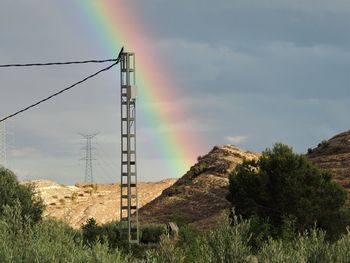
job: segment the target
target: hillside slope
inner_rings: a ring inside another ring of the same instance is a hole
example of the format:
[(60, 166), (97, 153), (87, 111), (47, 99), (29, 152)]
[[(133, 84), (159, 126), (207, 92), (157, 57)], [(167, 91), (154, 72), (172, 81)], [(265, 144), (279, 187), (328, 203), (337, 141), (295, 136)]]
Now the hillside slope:
[(170, 221), (174, 221), (180, 223), (189, 223), (204, 228), (210, 227), (214, 225), (218, 222), (217, 218), (224, 215), (228, 211), (230, 204), (226, 199), (229, 181), (228, 177), (230, 172), (236, 167), (236, 165), (242, 162), (243, 158), (249, 159), (258, 158), (260, 154), (240, 149), (231, 145), (215, 146), (207, 155), (199, 158), (198, 163), (193, 166), (188, 172), (173, 185), (163, 191), (160, 196), (141, 208), (139, 212), (139, 218), (141, 223), (165, 223)]
[[(92, 186), (88, 184), (77, 184), (74, 186), (69, 186), (61, 185), (55, 182), (47, 180), (36, 180), (34, 181), (26, 182), (34, 185), (37, 193), (43, 200), (46, 207), (44, 214), (44, 218), (53, 218), (65, 220), (73, 227), (78, 228), (89, 218), (94, 217), (98, 223), (104, 223), (115, 220), (119, 220), (120, 212), (120, 184), (97, 184)], [(158, 182), (142, 182), (138, 183), (139, 207), (141, 207), (155, 198), (160, 195), (162, 191), (176, 182), (176, 179), (168, 179)]]
[[(309, 150), (307, 155), (311, 161), (322, 169), (329, 170), (332, 174), (334, 179), (339, 182), (342, 186), (346, 188), (348, 192), (348, 198), (350, 195), (350, 130), (339, 134), (328, 140), (323, 141), (315, 148)], [(350, 206), (349, 197), (347, 205)]]
[[(258, 158), (261, 154), (240, 149), (231, 145), (215, 146), (209, 153), (199, 158), (197, 163), (179, 180), (169, 179), (153, 183), (139, 183), (138, 187), (140, 207), (139, 214), (140, 223), (166, 223), (170, 221), (181, 223), (189, 223), (197, 227), (206, 228), (214, 226), (219, 222), (218, 218), (226, 215), (230, 207), (230, 203), (225, 199), (228, 192), (229, 174), (244, 158), (249, 159)], [(96, 218), (98, 223), (105, 223), (119, 218), (120, 191), (119, 184), (100, 184), (95, 187), (83, 184), (78, 184), (74, 186), (63, 186), (51, 181), (39, 180), (31, 182), (36, 185), (37, 192), (43, 199), (47, 207), (44, 215), (46, 219), (52, 217), (67, 220), (73, 227), (78, 227), (90, 217)], [(347, 189), (350, 197), (350, 130), (337, 135), (327, 141), (323, 141), (314, 149), (310, 149), (307, 155), (310, 160), (322, 169), (329, 170), (333, 175), (334, 179), (340, 183)]]

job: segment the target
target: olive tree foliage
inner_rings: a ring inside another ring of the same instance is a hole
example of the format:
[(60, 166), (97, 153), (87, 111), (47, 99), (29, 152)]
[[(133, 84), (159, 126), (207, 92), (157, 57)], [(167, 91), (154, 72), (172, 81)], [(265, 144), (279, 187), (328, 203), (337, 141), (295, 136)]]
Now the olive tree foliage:
[(22, 218), (29, 218), (33, 223), (40, 221), (44, 208), (42, 201), (33, 194), (35, 194), (33, 186), (20, 184), (17, 179), (15, 174), (9, 170), (2, 167), (0, 167), (0, 216), (2, 215), (6, 206), (13, 207), (18, 203), (20, 204), (21, 208), (21, 212)]
[(340, 184), (332, 180), (331, 173), (321, 170), (311, 163), (305, 156), (293, 153), (292, 149), (285, 145), (281, 144), (277, 144), (271, 149), (267, 149), (258, 160), (244, 160), (242, 164), (237, 166), (230, 176), (229, 194), (228, 198), (232, 203), (235, 208), (236, 212), (246, 218), (255, 217), (269, 223), (274, 229), (281, 230), (286, 220), (293, 221), (294, 226), (296, 231), (303, 232), (314, 227), (320, 228), (327, 231), (330, 236), (337, 236), (345, 230), (350, 221), (349, 210), (344, 205), (347, 197), (346, 192)]
[(124, 254), (118, 249), (111, 250), (107, 244), (97, 242), (90, 246), (86, 246), (83, 241), (80, 230), (75, 230), (65, 223), (57, 220), (42, 220), (33, 225), (28, 218), (23, 220), (22, 216), (21, 205), (17, 202), (13, 207), (5, 206), (3, 213), (0, 219), (0, 263), (16, 263), (20, 262), (27, 263), (61, 263), (65, 262), (78, 263), (110, 263), (131, 262), (128, 255)]

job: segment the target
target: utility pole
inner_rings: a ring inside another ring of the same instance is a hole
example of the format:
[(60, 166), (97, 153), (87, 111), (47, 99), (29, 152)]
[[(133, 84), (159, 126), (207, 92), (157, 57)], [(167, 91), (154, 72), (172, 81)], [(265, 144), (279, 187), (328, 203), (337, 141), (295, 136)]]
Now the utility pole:
[(6, 125), (5, 121), (0, 123), (0, 166), (2, 166), (5, 168), (7, 168), (7, 140)]
[(121, 179), (120, 184), (121, 188), (120, 217), (121, 234), (123, 238), (127, 239), (129, 243), (139, 243), (139, 237), (138, 206), (137, 183), (136, 154), (136, 98), (135, 75), (135, 54), (128, 52), (121, 52), (121, 70), (120, 74), (121, 86), (121, 165)]
[(86, 144), (85, 147), (82, 148), (82, 150), (85, 150), (85, 157), (80, 160), (85, 160), (85, 183), (91, 183), (91, 185), (94, 181), (93, 176), (93, 168), (92, 161), (96, 159), (94, 157), (93, 159), (93, 154), (92, 152), (94, 148), (92, 146), (92, 139), (94, 139), (98, 133), (94, 133), (96, 134), (79, 134), (86, 140)]

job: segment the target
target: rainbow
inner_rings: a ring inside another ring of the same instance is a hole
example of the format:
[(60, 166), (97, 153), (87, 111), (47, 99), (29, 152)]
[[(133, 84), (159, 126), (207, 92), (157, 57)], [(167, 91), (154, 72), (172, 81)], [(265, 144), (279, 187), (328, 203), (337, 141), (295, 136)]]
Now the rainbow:
[(180, 97), (176, 95), (176, 83), (167, 70), (165, 64), (158, 57), (151, 43), (146, 36), (147, 30), (140, 19), (136, 9), (132, 7), (132, 13), (129, 0), (127, 4), (121, 0), (78, 0), (79, 6), (83, 11), (93, 27), (95, 32), (100, 40), (103, 47), (116, 54), (121, 46), (125, 46), (126, 50), (135, 52), (136, 56), (137, 70), (137, 84), (139, 96), (138, 102), (139, 108), (139, 115), (155, 128), (155, 135), (154, 139), (158, 149), (166, 159), (169, 165), (169, 176), (178, 177), (184, 174), (194, 162), (199, 152), (199, 147), (198, 138), (195, 138), (190, 132), (183, 129), (180, 131), (175, 131), (171, 129), (172, 125), (180, 120), (186, 120), (186, 110), (182, 105), (170, 110), (165, 108), (166, 102), (170, 102), (175, 98)]

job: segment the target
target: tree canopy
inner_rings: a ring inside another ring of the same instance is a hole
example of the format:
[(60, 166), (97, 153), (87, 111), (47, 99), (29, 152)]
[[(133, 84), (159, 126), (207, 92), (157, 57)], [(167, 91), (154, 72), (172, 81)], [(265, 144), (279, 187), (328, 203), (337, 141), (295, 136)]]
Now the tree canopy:
[(242, 164), (237, 166), (230, 176), (230, 182), (228, 199), (232, 202), (236, 212), (245, 218), (256, 217), (266, 220), (274, 227), (281, 227), (286, 218), (293, 218), (296, 230), (302, 232), (315, 226), (325, 230), (331, 235), (338, 234), (343, 231), (350, 221), (349, 210), (344, 207), (347, 196), (346, 192), (340, 184), (332, 180), (332, 176), (329, 172), (321, 170), (311, 163), (305, 156), (293, 153), (292, 149), (285, 145), (281, 144), (277, 144), (271, 149), (267, 149), (258, 160), (244, 160)]
[(34, 222), (38, 222), (41, 218), (44, 206), (41, 200), (35, 198), (34, 194), (34, 190), (32, 186), (28, 185), (23, 185), (19, 183), (15, 174), (9, 170), (2, 167), (0, 167), (0, 215), (4, 214), (3, 213), (5, 205), (6, 206), (14, 207), (18, 202), (21, 208), (21, 213), (23, 218), (27, 217)]

